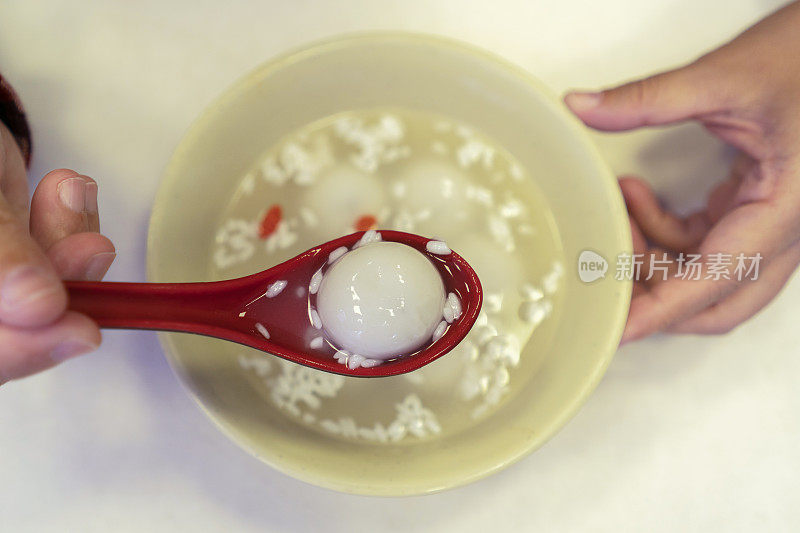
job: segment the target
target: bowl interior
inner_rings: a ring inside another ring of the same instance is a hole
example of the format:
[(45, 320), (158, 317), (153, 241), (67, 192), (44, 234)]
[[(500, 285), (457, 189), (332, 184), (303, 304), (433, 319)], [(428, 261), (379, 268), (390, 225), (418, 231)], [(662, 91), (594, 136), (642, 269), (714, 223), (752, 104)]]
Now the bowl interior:
[(409, 445), (360, 445), (325, 437), (298, 424), (266, 405), (256, 392), (244, 384), (234, 362), (215, 357), (221, 341), (178, 334), (162, 334), (167, 353), (173, 367), (207, 413), (238, 443), (276, 468), (304, 480), (338, 490), (368, 494), (393, 495), (432, 492), (468, 482), (504, 467), (541, 444), (566, 422), (598, 382), (615, 351), (627, 312), (631, 284), (607, 277), (589, 284), (581, 283), (575, 270), (579, 253), (589, 248), (610, 260), (631, 248), (626, 213), (617, 184), (577, 123), (541, 84), (516, 68), (484, 52), (443, 39), (404, 34), (354, 35), (319, 44), (268, 63), (238, 82), (201, 116), (178, 147), (167, 169), (154, 208), (148, 248), (148, 278), (156, 283), (209, 280), (210, 249), (218, 220), (233, 184), (262, 152), (288, 132), (310, 122), (344, 110), (393, 105), (450, 116), (470, 124), (511, 152), (527, 168), (550, 205), (562, 242), (566, 264), (559, 326), (540, 367), (524, 388), (494, 414), (457, 435)]

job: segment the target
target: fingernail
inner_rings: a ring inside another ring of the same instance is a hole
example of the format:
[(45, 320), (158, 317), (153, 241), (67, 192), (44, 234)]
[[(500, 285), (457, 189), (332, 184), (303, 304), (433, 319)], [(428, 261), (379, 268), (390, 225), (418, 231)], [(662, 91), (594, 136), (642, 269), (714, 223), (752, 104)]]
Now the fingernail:
[(54, 362), (59, 363), (71, 358), (96, 350), (99, 346), (80, 340), (68, 340), (70, 341), (65, 341), (55, 347), (50, 353), (50, 357)]
[(75, 212), (83, 212), (86, 208), (86, 182), (83, 178), (77, 177), (62, 180), (57, 187), (57, 191), (60, 201), (69, 209)]
[(594, 92), (573, 92), (566, 95), (565, 102), (570, 109), (576, 112), (580, 112), (587, 111), (596, 107), (597, 107), (602, 99), (602, 93)]
[(98, 187), (96, 183), (92, 182), (86, 182), (85, 187), (85, 209), (87, 213), (94, 214), (98, 213)]
[(61, 284), (53, 277), (35, 267), (29, 266), (24, 266), (16, 269), (5, 276), (0, 293), (0, 307), (5, 311), (13, 312), (22, 310), (36, 301), (57, 292)]
[(97, 281), (101, 280), (108, 270), (116, 257), (116, 253), (110, 252), (106, 252), (104, 253), (98, 253), (94, 255), (87, 261), (85, 271), (85, 279), (88, 281)]

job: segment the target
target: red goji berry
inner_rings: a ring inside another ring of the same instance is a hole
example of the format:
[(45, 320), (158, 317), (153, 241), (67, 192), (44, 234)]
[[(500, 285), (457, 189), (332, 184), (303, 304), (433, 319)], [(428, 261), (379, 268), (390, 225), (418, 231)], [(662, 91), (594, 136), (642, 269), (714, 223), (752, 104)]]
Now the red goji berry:
[(377, 220), (374, 216), (370, 215), (363, 215), (356, 220), (354, 224), (355, 231), (366, 231), (376, 226)]
[(260, 239), (265, 239), (275, 232), (282, 218), (282, 210), (279, 204), (273, 204), (266, 212), (260, 221), (258, 235)]

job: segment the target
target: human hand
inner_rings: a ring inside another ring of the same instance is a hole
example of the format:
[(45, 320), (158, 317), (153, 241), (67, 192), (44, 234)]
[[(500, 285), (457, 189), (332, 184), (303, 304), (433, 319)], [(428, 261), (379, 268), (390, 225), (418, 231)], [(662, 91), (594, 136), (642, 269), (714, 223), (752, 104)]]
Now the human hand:
[(101, 338), (97, 325), (87, 317), (67, 310), (67, 295), (61, 279), (100, 280), (115, 259), (115, 249), (110, 240), (100, 235), (97, 205), (97, 185), (92, 179), (64, 169), (52, 171), (43, 178), (35, 190), (29, 211), (27, 174), (20, 150), (8, 129), (0, 122), (0, 384), (46, 369), (68, 358), (93, 350), (99, 346)]
[(565, 102), (586, 125), (605, 131), (618, 131), (695, 120), (720, 139), (738, 149), (739, 155), (728, 179), (711, 192), (706, 208), (683, 219), (663, 209), (648, 184), (636, 178), (624, 178), (619, 181), (630, 214), (635, 253), (651, 257), (667, 252), (671, 258), (682, 252), (703, 254), (704, 273), (708, 268), (707, 254), (721, 253), (763, 257), (757, 280), (719, 279), (686, 280), (676, 276), (635, 283), (629, 316), (622, 343), (662, 331), (704, 334), (726, 333), (752, 316), (774, 298), (794, 271), (800, 261), (800, 3), (793, 3), (761, 21), (731, 42), (684, 67), (597, 93), (574, 92), (565, 96)]

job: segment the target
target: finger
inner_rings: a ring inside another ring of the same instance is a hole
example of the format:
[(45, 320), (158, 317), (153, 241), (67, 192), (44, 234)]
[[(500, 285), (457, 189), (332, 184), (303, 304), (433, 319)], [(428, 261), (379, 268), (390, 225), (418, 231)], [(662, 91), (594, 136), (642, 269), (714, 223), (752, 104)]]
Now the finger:
[(706, 218), (707, 222), (711, 225), (715, 224), (729, 211), (735, 206), (736, 195), (740, 185), (740, 181), (735, 178), (731, 178), (717, 185), (711, 192), (707, 203)]
[(67, 359), (96, 349), (100, 345), (101, 337), (99, 329), (89, 318), (74, 312), (68, 312), (52, 325), (35, 329), (22, 329), (0, 325), (0, 383), (30, 375), (53, 366)]
[(686, 320), (680, 321), (668, 330), (674, 333), (713, 334), (722, 334), (730, 331), (740, 324), (749, 319), (769, 303), (782, 289), (795, 271), (800, 260), (800, 245), (795, 244), (779, 257), (775, 259), (760, 273), (756, 279), (746, 282), (740, 289), (721, 301)]
[(100, 228), (97, 201), (98, 186), (95, 181), (74, 171), (66, 169), (58, 169), (47, 174), (37, 186), (31, 202), (30, 221), (31, 234), (43, 249), (47, 250), (55, 243), (72, 234), (87, 232), (99, 232)]
[(643, 283), (645, 282), (634, 281), (633, 285), (632, 294), (632, 298), (635, 298), (639, 296), (648, 292), (647, 286)]
[(112, 264), (116, 256), (114, 245), (109, 239), (97, 233), (78, 233), (66, 237), (52, 245), (46, 254), (63, 280), (77, 280), (98, 281), (102, 279)]
[[(668, 328), (681, 320), (694, 315), (732, 293), (742, 283), (734, 279), (716, 279), (708, 274), (708, 261), (702, 265), (699, 279), (672, 278), (656, 285), (647, 293), (633, 299), (623, 338), (624, 342), (639, 339)], [(710, 232), (697, 251), (707, 258), (712, 254), (729, 254), (733, 256), (742, 253), (750, 257), (758, 253), (767, 258), (780, 256), (793, 241), (787, 238), (790, 219), (795, 216), (795, 212), (773, 203), (762, 202), (740, 206), (724, 216)]]
[(685, 316), (689, 316), (715, 303), (734, 290), (735, 286), (731, 282), (708, 280), (687, 280), (672, 278), (667, 281), (649, 286), (649, 291), (632, 299), (628, 318), (621, 342), (625, 343), (643, 338), (666, 329)]
[[(647, 242), (636, 222), (633, 218), (629, 216), (629, 221), (631, 226), (631, 230), (633, 247), (633, 253), (635, 257), (642, 257), (647, 251)], [(647, 292), (647, 288), (645, 282), (640, 280), (637, 276), (633, 276), (632, 299), (643, 293)]]
[(710, 225), (704, 214), (698, 213), (682, 219), (663, 209), (649, 185), (640, 179), (632, 177), (623, 177), (619, 181), (628, 210), (647, 240), (667, 249), (677, 251), (686, 250), (696, 247), (709, 230)]
[(51, 323), (64, 312), (66, 305), (66, 293), (57, 274), (44, 254), (28, 233), (27, 222), (14, 215), (13, 208), (0, 196), (0, 276), (0, 323), (17, 326), (32, 327), (42, 326)]
[[(644, 258), (648, 253), (648, 243), (637, 223), (633, 218), (629, 217), (631, 228), (634, 258), (642, 258), (642, 266), (651, 264), (646, 262)], [(648, 292), (648, 286), (651, 282), (646, 280), (649, 271), (645, 272), (634, 273), (633, 278), (632, 299), (640, 295)]]
[(629, 221), (630, 221), (634, 254), (642, 254), (646, 253), (647, 249), (647, 241), (644, 235), (635, 219), (629, 215)]
[(641, 279), (646, 286), (650, 287), (667, 280), (674, 276), (677, 270), (677, 263), (674, 257), (665, 250), (657, 247), (653, 247), (642, 256), (642, 266)]
[(62, 279), (99, 281), (105, 274), (116, 256), (112, 242), (98, 233), (100, 228), (97, 201), (97, 184), (90, 178), (66, 169), (60, 169), (48, 173), (37, 186), (31, 205), (31, 232), (38, 242), (44, 248)]
[(707, 75), (702, 63), (697, 62), (684, 67), (628, 83), (618, 87), (598, 92), (572, 92), (566, 95), (564, 100), (567, 106), (587, 125), (596, 129), (607, 131), (616, 131), (627, 130), (644, 126), (668, 124), (692, 118), (702, 114), (719, 110), (719, 96), (714, 89), (718, 81)]

